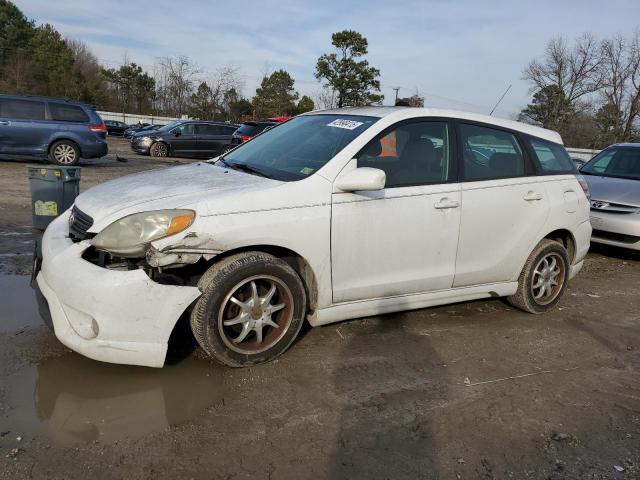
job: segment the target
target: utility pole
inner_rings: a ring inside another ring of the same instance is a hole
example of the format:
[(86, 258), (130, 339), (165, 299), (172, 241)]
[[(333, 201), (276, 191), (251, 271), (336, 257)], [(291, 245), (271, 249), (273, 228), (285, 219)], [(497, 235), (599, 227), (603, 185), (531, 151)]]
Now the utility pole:
[(395, 92), (395, 100), (394, 105), (396, 105), (398, 100), (398, 96), (400, 88), (401, 87), (393, 87), (393, 89)]

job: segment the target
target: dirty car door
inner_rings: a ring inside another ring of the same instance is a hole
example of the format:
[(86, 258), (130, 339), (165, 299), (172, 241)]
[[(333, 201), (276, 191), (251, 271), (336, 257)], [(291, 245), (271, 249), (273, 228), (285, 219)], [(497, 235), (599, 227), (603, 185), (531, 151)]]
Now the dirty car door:
[(445, 121), (414, 121), (402, 123), (385, 131), (364, 148), (357, 158), (357, 166), (383, 169), (388, 177), (384, 190), (370, 192), (334, 193), (332, 197), (332, 227), (331, 232), (332, 254), (333, 302), (341, 302), (372, 298), (378, 298), (450, 288), (453, 282), (460, 216), (460, 184), (449, 182), (455, 176), (455, 166), (449, 140), (449, 124)]

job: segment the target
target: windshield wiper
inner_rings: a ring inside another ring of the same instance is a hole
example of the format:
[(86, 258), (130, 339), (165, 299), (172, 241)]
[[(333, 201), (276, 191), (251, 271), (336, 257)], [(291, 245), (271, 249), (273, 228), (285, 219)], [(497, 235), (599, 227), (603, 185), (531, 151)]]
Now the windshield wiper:
[(231, 168), (249, 173), (267, 178), (274, 178), (270, 175), (262, 170), (247, 164), (235, 162), (231, 163), (227, 162), (223, 159), (220, 159), (220, 161), (223, 161), (225, 165), (229, 166)]

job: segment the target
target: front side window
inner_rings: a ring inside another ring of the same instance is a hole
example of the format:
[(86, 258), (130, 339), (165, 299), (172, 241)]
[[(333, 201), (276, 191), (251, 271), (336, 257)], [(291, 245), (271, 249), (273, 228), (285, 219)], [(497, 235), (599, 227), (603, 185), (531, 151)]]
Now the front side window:
[(45, 120), (45, 102), (14, 99), (0, 99), (0, 118), (28, 120)]
[(462, 123), (460, 127), (464, 164), (464, 179), (470, 181), (516, 177), (524, 176), (525, 170), (524, 156), (515, 136), (508, 132), (492, 128)]
[(174, 128), (172, 131), (174, 134), (185, 135), (192, 135), (194, 132), (194, 124), (189, 123), (187, 124), (182, 124)]
[(626, 178), (640, 180), (640, 147), (612, 147), (601, 152), (580, 169), (581, 173), (611, 177)]
[(278, 180), (289, 181), (299, 180), (308, 177), (321, 168), (345, 147), (377, 121), (377, 117), (349, 115), (333, 115), (317, 114), (300, 116), (269, 130), (236, 148), (225, 155), (221, 164)]
[(357, 159), (359, 167), (369, 167), (385, 170), (386, 178), (385, 188), (441, 183), (447, 182), (449, 169), (449, 151), (448, 126), (447, 122), (429, 121), (415, 121), (410, 123), (405, 123), (384, 132), (372, 141), (362, 150)]
[(575, 168), (571, 159), (563, 146), (561, 145), (535, 138), (527, 138), (527, 141), (531, 147), (540, 166), (543, 172), (549, 173), (556, 172), (573, 172)]
[(53, 120), (58, 121), (85, 123), (89, 121), (89, 118), (81, 107), (70, 105), (54, 103), (50, 103), (49, 106), (50, 112)]

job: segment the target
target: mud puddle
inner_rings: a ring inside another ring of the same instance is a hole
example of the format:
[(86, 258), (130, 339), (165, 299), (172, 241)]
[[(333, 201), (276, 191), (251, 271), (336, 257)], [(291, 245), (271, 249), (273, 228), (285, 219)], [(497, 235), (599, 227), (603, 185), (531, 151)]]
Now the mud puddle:
[(0, 422), (0, 433), (14, 437), (30, 438), (44, 435), (56, 444), (66, 445), (96, 441), (109, 442), (125, 439), (134, 439), (165, 430), (169, 426), (188, 422), (209, 407), (221, 404), (223, 397), (223, 369), (208, 362), (190, 357), (177, 364), (160, 369), (106, 364), (94, 361), (73, 353), (48, 360), (39, 365), (26, 368), (9, 378), (8, 405)]
[[(172, 425), (188, 422), (209, 407), (221, 404), (223, 397), (224, 368), (191, 356), (175, 364), (159, 369), (101, 363), (71, 352), (63, 356), (49, 359), (37, 365), (30, 365), (3, 379), (7, 384), (0, 387), (5, 397), (0, 399), (0, 435), (29, 439), (38, 436), (48, 437), (55, 444), (67, 445), (97, 441), (111, 442), (127, 438), (138, 438), (161, 431)], [(0, 275), (0, 288), (3, 300), (3, 312), (0, 317), (0, 334), (15, 336), (33, 328), (46, 328), (39, 314), (35, 292), (30, 286), (30, 276), (18, 275)]]
[(22, 331), (26, 329), (44, 326), (38, 310), (38, 305), (34, 291), (30, 286), (31, 277), (27, 275), (0, 275), (0, 292), (2, 292), (2, 313), (0, 316), (0, 333), (10, 333)]

